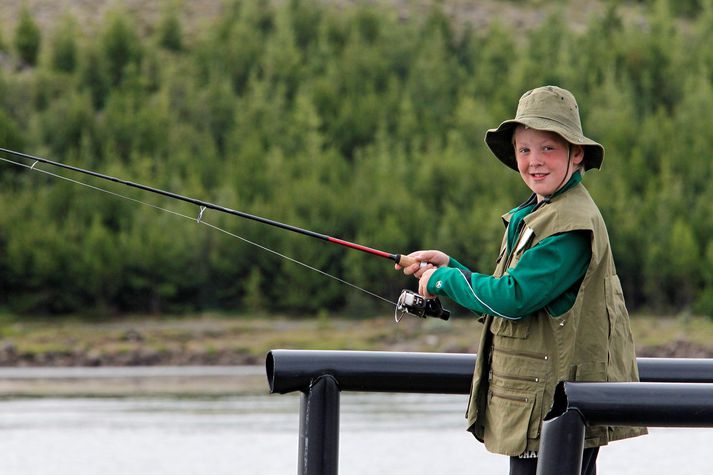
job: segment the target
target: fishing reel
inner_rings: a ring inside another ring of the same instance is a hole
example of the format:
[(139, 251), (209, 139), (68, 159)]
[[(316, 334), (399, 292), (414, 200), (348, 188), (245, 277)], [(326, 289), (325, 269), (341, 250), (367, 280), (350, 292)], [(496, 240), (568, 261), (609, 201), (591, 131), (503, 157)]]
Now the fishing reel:
[(427, 317), (439, 318), (443, 320), (448, 320), (450, 316), (450, 312), (443, 308), (438, 298), (428, 299), (410, 290), (403, 290), (397, 302), (394, 318), (397, 323), (402, 319), (404, 315), (409, 314), (421, 318), (429, 318)]

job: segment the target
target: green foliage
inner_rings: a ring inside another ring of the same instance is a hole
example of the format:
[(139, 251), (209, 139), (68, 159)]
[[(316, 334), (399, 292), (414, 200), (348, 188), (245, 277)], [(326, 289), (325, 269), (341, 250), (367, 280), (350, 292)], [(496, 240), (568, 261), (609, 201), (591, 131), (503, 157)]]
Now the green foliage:
[(66, 17), (60, 25), (55, 33), (51, 43), (51, 62), (54, 69), (61, 72), (72, 73), (77, 66), (78, 48), (76, 37), (78, 33), (76, 28), (75, 21), (72, 17)]
[(24, 143), (21, 132), (16, 122), (9, 117), (1, 108), (0, 111), (0, 144), (9, 149), (21, 149)]
[[(498, 216), (528, 197), (520, 177), (493, 159), (483, 142), (484, 131), (511, 117), (522, 92), (547, 82), (571, 89), (579, 99), (584, 130), (607, 149), (603, 171), (588, 173), (584, 180), (606, 218), (619, 272), (630, 308), (657, 312), (689, 310), (713, 315), (713, 163), (709, 158), (713, 126), (713, 1), (678, 2), (655, 0), (638, 2), (645, 16), (631, 20), (630, 2), (608, 2), (601, 15), (576, 28), (561, 15), (551, 15), (522, 29), (497, 20), (484, 27), (453, 22), (439, 3), (423, 15), (402, 16), (385, 6), (340, 6), (312, 0), (281, 2), (230, 1), (215, 21), (183, 31), (181, 3), (168, 0), (150, 36), (143, 37), (133, 16), (123, 10), (112, 10), (97, 27), (95, 36), (84, 37), (74, 19), (65, 16), (51, 27), (47, 53), (39, 63), (40, 33), (28, 11), (23, 11), (13, 44), (20, 60), (35, 68), (0, 68), (0, 144), (223, 205), (392, 252), (439, 247), (476, 271), (490, 272), (503, 230)], [(195, 223), (196, 207), (92, 181), (96, 185), (181, 214), (185, 219), (4, 163), (0, 199), (13, 205), (0, 207), (0, 305), (17, 312), (166, 312), (234, 308), (258, 312), (305, 312), (346, 311), (359, 314), (388, 310), (381, 301), (291, 261)], [(255, 223), (208, 211), (204, 221), (393, 300), (403, 288), (415, 285), (383, 260)]]
[(34, 66), (37, 61), (39, 53), (41, 41), (41, 35), (40, 30), (33, 18), (28, 8), (25, 5), (21, 10), (18, 24), (15, 33), (14, 44), (21, 61), (30, 66)]
[(165, 49), (177, 52), (182, 50), (184, 46), (183, 41), (183, 32), (181, 23), (178, 14), (176, 5), (172, 2), (165, 4), (163, 11), (162, 18), (158, 30), (158, 41), (160, 46)]
[(704, 285), (702, 290), (698, 293), (696, 302), (694, 308), (696, 312), (707, 315), (713, 315), (713, 241), (709, 241), (706, 248), (701, 267), (703, 275), (703, 281)]
[(126, 74), (126, 70), (130, 65), (136, 67), (141, 60), (142, 52), (142, 42), (134, 28), (134, 23), (124, 11), (117, 10), (111, 13), (99, 40), (101, 55), (105, 62), (112, 86), (119, 86)]
[(7, 50), (7, 46), (5, 42), (4, 34), (3, 32), (4, 30), (1, 24), (0, 27), (0, 52), (6, 52)]
[(102, 55), (96, 45), (90, 43), (83, 52), (80, 58), (79, 69), (79, 78), (77, 82), (77, 88), (89, 91), (93, 105), (97, 109), (101, 109), (105, 103), (111, 87), (110, 82), (110, 75), (108, 67), (108, 63)]

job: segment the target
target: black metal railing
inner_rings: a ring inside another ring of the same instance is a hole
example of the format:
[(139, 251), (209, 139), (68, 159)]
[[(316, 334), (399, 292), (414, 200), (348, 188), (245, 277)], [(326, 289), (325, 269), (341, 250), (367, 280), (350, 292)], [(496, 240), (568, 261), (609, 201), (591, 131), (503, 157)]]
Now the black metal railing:
[[(471, 354), (342, 351), (298, 350), (270, 350), (266, 360), (267, 378), (271, 393), (301, 392), (298, 473), (304, 475), (329, 475), (338, 473), (339, 433), (339, 397), (341, 391), (460, 394), (469, 392), (476, 356)], [(538, 475), (578, 474), (580, 469), (585, 425), (611, 425), (698, 427), (713, 427), (713, 359), (690, 359), (638, 358), (641, 383), (561, 383), (557, 391), (554, 408), (543, 425)]]
[[(713, 426), (713, 384), (708, 383), (656, 382), (626, 383), (585, 383), (563, 382), (558, 385), (552, 410), (544, 420), (541, 437), (537, 475), (571, 475), (580, 474), (586, 426), (678, 427), (704, 428)], [(681, 376), (671, 376), (679, 382)]]

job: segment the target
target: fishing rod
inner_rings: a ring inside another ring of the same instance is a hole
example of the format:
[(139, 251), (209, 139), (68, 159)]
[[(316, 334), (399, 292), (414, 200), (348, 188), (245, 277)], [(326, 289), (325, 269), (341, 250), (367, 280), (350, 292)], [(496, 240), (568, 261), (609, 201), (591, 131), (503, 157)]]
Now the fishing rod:
[(389, 259), (404, 267), (409, 266), (417, 262), (414, 258), (400, 254), (390, 253), (365, 246), (280, 222), (229, 208), (205, 201), (118, 178), (78, 167), (65, 164), (44, 158), (0, 147), (0, 151), (11, 155), (28, 159), (106, 180), (197, 205), (203, 209), (210, 209), (269, 225), (332, 243)]
[[(42, 163), (142, 190), (199, 206), (200, 211), (196, 220), (200, 223), (205, 210), (210, 209), (261, 223), (363, 252), (392, 260), (403, 268), (419, 262), (415, 258), (398, 253), (390, 253), (281, 222), (225, 207), (220, 205), (123, 179), (55, 161), (45, 158), (0, 147), (0, 152), (30, 160), (35, 162), (29, 168), (33, 170), (37, 163)], [(404, 314), (411, 314), (422, 318), (435, 317), (447, 320), (451, 313), (442, 307), (438, 299), (427, 299), (409, 290), (404, 290), (396, 303), (395, 319), (398, 323)], [(428, 264), (421, 261), (420, 266)]]

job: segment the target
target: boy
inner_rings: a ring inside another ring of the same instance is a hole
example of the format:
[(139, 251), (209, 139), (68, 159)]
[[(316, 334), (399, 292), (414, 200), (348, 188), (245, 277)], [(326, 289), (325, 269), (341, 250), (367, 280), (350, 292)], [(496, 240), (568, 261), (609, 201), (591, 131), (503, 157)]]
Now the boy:
[[(419, 292), (426, 297), (444, 295), (482, 316), (483, 328), (467, 414), (468, 428), (490, 451), (510, 456), (510, 474), (535, 474), (542, 421), (552, 405), (555, 386), (560, 381), (639, 381), (635, 352), (622, 290), (616, 272), (605, 224), (597, 207), (581, 182), (583, 171), (601, 166), (605, 150), (601, 145), (583, 135), (576, 100), (569, 91), (553, 86), (545, 86), (527, 92), (521, 97), (515, 118), (486, 133), (485, 142), (496, 157), (509, 167), (518, 171), (532, 194), (527, 201), (503, 216), (507, 226), (493, 276), (475, 273), (441, 251), (420, 251), (409, 254), (424, 265), (415, 264), (403, 270), (419, 278)], [(643, 428), (609, 427), (587, 427), (582, 474), (595, 474), (599, 447), (610, 441), (647, 433)]]

